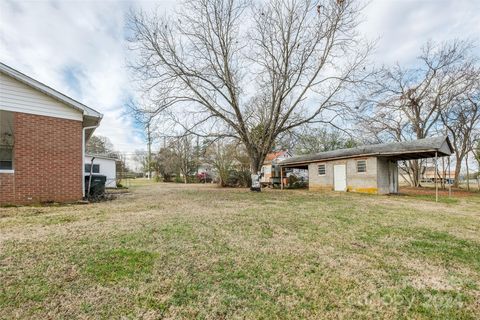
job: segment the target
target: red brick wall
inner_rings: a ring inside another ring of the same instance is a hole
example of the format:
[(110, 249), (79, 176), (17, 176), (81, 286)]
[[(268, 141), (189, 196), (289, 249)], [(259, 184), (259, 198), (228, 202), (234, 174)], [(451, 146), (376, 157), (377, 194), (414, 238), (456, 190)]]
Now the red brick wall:
[(0, 204), (7, 204), (11, 203), (20, 204), (36, 203), (49, 201), (66, 202), (82, 199), (82, 122), (78, 121), (21, 113), (14, 113), (14, 174), (0, 174)]
[(14, 182), (14, 174), (0, 173), (0, 205), (3, 204), (15, 203)]

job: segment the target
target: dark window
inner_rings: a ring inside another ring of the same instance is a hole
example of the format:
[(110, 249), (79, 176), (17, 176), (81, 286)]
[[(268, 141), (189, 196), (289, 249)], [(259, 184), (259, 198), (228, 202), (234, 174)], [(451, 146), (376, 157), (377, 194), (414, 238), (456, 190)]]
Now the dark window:
[(318, 175), (325, 175), (326, 173), (326, 166), (325, 164), (321, 164), (319, 165), (318, 166)]
[[(98, 164), (93, 164), (93, 168), (92, 173), (100, 173), (100, 165)], [(90, 173), (91, 168), (91, 164), (85, 164), (85, 173), (88, 174)]]
[(357, 172), (360, 173), (365, 173), (367, 171), (366, 164), (366, 160), (357, 160)]
[(0, 111), (0, 170), (13, 170), (14, 166), (14, 141), (13, 118), (13, 113), (6, 111)]

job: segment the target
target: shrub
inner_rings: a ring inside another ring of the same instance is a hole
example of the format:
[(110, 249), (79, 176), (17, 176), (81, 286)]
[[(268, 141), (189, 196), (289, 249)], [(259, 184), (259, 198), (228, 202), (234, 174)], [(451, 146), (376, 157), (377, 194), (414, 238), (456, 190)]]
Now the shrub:
[(304, 181), (301, 177), (300, 179), (296, 176), (292, 174), (288, 178), (287, 184), (288, 182), (287, 188), (292, 189), (308, 188), (308, 182)]
[(172, 175), (168, 174), (164, 174), (162, 175), (163, 181), (164, 182), (172, 182)]
[(292, 175), (288, 176), (287, 181), (288, 185), (291, 186), (295, 184), (299, 180), (295, 175), (291, 174)]
[(289, 185), (288, 188), (291, 189), (298, 189), (307, 188), (308, 186), (308, 182), (304, 181), (298, 181), (294, 182), (295, 183)]
[(239, 170), (231, 170), (229, 174), (229, 176), (226, 182), (225, 181), (225, 186), (230, 187), (249, 187), (251, 184), (251, 176), (249, 171)]

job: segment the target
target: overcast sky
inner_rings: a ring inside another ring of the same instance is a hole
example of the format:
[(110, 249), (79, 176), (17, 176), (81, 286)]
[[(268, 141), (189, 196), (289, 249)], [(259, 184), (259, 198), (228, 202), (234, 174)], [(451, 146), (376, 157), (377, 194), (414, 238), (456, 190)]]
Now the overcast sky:
[[(126, 15), (131, 8), (139, 7), (149, 10), (157, 9), (168, 11), (175, 5), (175, 1), (29, 1), (0, 0), (0, 61), (72, 97), (104, 114), (101, 126), (96, 133), (109, 137), (116, 149), (127, 152), (145, 148), (142, 133), (125, 112), (125, 102), (132, 93), (133, 88), (126, 65), (129, 54), (125, 39), (125, 27)], [(391, 64), (398, 61), (403, 64), (413, 63), (423, 43), (429, 40), (442, 41), (458, 37), (480, 40), (480, 0), (371, 0), (363, 14), (362, 33), (370, 39), (378, 39), (374, 60), (379, 64)]]

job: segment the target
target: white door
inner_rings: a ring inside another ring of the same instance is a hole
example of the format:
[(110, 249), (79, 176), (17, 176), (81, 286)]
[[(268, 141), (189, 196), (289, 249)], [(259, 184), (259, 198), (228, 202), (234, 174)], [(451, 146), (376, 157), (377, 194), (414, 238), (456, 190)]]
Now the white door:
[(342, 164), (344, 165), (334, 165), (334, 190), (337, 191), (346, 191), (347, 186), (346, 183), (346, 165)]

